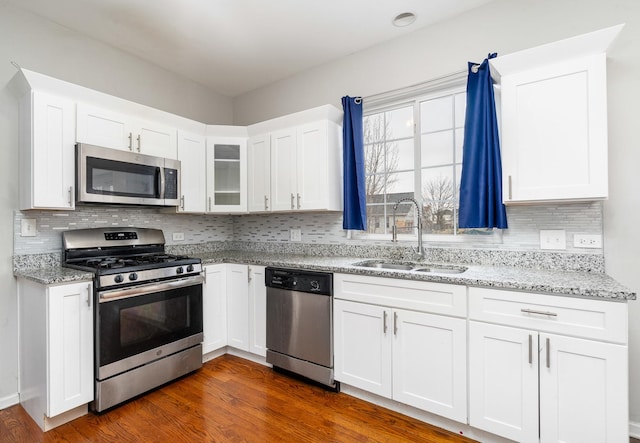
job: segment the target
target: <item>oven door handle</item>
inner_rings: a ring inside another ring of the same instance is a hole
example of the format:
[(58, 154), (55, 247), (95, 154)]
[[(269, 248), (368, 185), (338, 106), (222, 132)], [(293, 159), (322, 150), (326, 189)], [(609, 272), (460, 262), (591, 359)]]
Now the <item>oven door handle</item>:
[(153, 283), (136, 286), (122, 289), (115, 289), (104, 291), (98, 291), (98, 297), (100, 303), (148, 294), (169, 290), (187, 287), (202, 284), (205, 278), (201, 275), (178, 279)]

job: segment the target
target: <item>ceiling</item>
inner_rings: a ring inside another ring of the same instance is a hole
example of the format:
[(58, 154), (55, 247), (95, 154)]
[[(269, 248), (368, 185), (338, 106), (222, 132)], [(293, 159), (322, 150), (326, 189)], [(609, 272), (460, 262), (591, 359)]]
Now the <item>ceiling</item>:
[[(492, 0), (181, 0), (5, 0), (17, 7), (24, 9), (204, 85), (222, 95), (233, 97), (328, 62), (406, 34), (487, 3)], [(410, 27), (392, 26), (393, 17), (404, 12), (413, 12), (418, 18)]]

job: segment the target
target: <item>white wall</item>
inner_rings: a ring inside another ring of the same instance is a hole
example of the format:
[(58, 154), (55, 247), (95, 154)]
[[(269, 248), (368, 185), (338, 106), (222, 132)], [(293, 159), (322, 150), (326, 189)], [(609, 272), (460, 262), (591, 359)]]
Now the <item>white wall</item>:
[[(605, 254), (607, 273), (635, 291), (640, 293), (640, 273), (638, 269), (640, 245), (640, 186), (637, 178), (640, 167), (637, 128), (640, 118), (637, 107), (640, 102), (640, 2), (636, 0), (498, 0), (464, 15), (323, 66), (236, 98), (234, 102), (234, 124), (248, 124), (326, 103), (339, 106), (342, 95), (370, 95), (407, 86), (465, 69), (467, 61), (481, 61), (489, 52), (508, 53), (621, 23), (627, 24), (609, 54), (608, 74), (610, 199), (604, 204)], [(631, 420), (640, 426), (640, 301), (630, 302), (630, 396)], [(640, 427), (632, 431), (640, 438)]]
[(16, 287), (12, 269), (14, 209), (18, 208), (18, 140), (17, 101), (5, 86), (17, 71), (9, 62), (14, 61), (28, 69), (203, 122), (230, 125), (232, 117), (232, 99), (213, 93), (200, 85), (186, 80), (164, 70), (102, 44), (82, 37), (75, 33), (27, 13), (16, 10), (0, 1), (0, 154), (0, 233), (0, 300), (0, 409), (17, 401), (17, 336)]

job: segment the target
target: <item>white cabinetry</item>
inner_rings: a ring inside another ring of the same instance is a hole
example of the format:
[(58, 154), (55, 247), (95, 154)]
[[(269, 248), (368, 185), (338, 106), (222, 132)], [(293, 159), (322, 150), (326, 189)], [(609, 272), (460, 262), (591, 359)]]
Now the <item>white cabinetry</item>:
[(204, 266), (204, 271), (205, 281), (203, 289), (203, 355), (222, 348), (227, 345), (227, 300), (226, 277), (226, 265), (221, 264), (219, 265), (210, 265)]
[(22, 278), (18, 282), (20, 325), (20, 401), (23, 407), (43, 430), (47, 430), (87, 412), (87, 404), (94, 399), (93, 352), (93, 300), (92, 283), (85, 282), (53, 286), (44, 286)]
[(254, 354), (266, 357), (266, 298), (265, 270), (264, 266), (251, 265), (248, 267), (249, 289), (249, 351)]
[(73, 101), (38, 91), (29, 91), (20, 98), (20, 203), (20, 209), (73, 209), (75, 205), (74, 185), (75, 177), (74, 147), (75, 141), (75, 105)]
[(490, 61), (493, 75), (500, 84), (499, 94), (501, 107), (501, 139), (503, 168), (503, 199), (505, 204), (546, 201), (566, 201), (603, 199), (608, 197), (606, 58), (605, 49), (621, 28), (616, 27), (495, 58)]
[(618, 303), (478, 288), (469, 288), (469, 424), (501, 436), (522, 442), (596, 442), (628, 440), (627, 361), (627, 305)]
[(247, 137), (219, 137), (209, 136), (207, 140), (206, 155), (206, 182), (207, 212), (226, 212), (243, 213), (247, 211)]
[(334, 317), (335, 377), (339, 381), (400, 402), (462, 422), (466, 422), (466, 319), (448, 316), (442, 313), (464, 317), (466, 313), (466, 288), (461, 286), (339, 274), (334, 275), (335, 292)]
[(203, 185), (206, 181), (206, 170), (204, 166), (206, 161), (206, 149), (205, 136), (196, 134), (178, 131), (178, 159), (181, 163), (181, 190), (180, 203), (178, 207), (178, 212), (197, 213), (204, 213), (206, 210), (206, 189)]
[(330, 106), (324, 106), (250, 126), (249, 157), (249, 210), (258, 212), (271, 211), (293, 211), (342, 210), (342, 177), (340, 120), (341, 114), (337, 109)]
[(248, 269), (247, 265), (232, 264), (226, 264), (227, 288), (227, 332), (228, 330), (227, 344), (232, 347), (245, 351), (249, 351), (249, 303), (248, 280)]
[(79, 142), (116, 149), (139, 152), (143, 154), (175, 159), (177, 155), (177, 132), (175, 127), (170, 127), (165, 125), (83, 103), (77, 103), (77, 129), (76, 140)]

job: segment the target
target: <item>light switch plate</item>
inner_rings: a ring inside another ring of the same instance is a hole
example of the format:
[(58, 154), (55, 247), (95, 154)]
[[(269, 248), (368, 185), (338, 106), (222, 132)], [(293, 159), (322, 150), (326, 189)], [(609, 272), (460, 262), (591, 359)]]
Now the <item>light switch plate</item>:
[(540, 249), (555, 250), (566, 250), (566, 234), (565, 230), (540, 230)]
[(21, 222), (21, 236), (24, 237), (32, 237), (36, 236), (37, 232), (37, 230), (36, 219), (22, 219)]
[(290, 229), (290, 241), (293, 242), (300, 242), (301, 240), (301, 229)]

